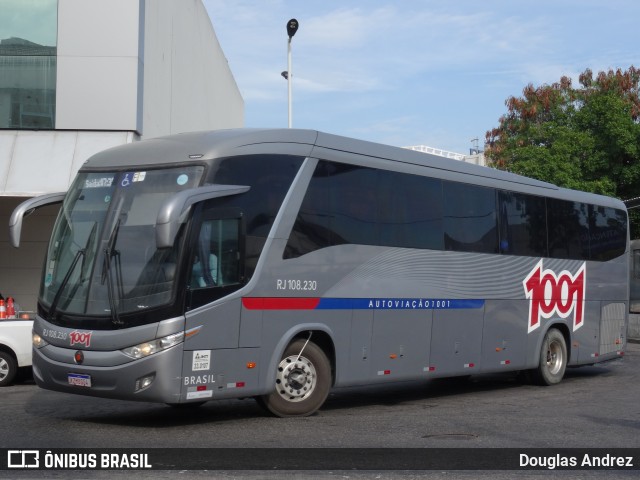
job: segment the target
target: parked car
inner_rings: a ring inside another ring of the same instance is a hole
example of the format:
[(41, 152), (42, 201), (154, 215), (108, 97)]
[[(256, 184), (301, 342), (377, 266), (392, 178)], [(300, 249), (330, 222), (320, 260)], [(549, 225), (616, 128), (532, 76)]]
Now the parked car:
[(9, 320), (0, 320), (0, 387), (7, 386), (13, 382), (19, 370), (31, 366), (32, 358), (32, 334), (33, 320), (25, 319), (11, 319)]

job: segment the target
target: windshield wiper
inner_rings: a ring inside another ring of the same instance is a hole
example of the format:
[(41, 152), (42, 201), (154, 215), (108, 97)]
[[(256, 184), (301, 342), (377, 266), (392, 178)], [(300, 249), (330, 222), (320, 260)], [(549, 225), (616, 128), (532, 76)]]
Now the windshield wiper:
[(111, 263), (113, 258), (116, 257), (116, 275), (118, 300), (123, 299), (123, 288), (120, 258), (120, 252), (114, 249), (117, 239), (118, 232), (120, 227), (121, 220), (118, 219), (112, 231), (104, 251), (104, 257), (102, 274), (101, 279), (101, 283), (103, 286), (106, 280), (107, 284), (107, 289), (112, 320), (113, 325), (123, 325), (124, 322), (120, 321), (113, 285), (113, 276), (111, 270)]
[[(52, 320), (55, 313), (63, 291), (70, 279), (80, 258), (83, 257), (83, 264), (86, 257), (86, 252), (96, 232), (97, 222), (95, 222), (88, 237), (87, 242), (84, 248), (77, 251), (72, 262), (59, 287), (49, 309), (48, 317), (48, 321)], [(82, 279), (76, 286), (71, 296), (72, 298), (80, 284), (86, 280)]]
[(84, 249), (79, 249), (76, 253), (72, 262), (67, 272), (58, 289), (49, 309), (48, 317), (48, 321), (52, 321), (54, 315), (56, 310), (63, 291), (70, 279), (81, 256), (84, 257), (86, 250)]

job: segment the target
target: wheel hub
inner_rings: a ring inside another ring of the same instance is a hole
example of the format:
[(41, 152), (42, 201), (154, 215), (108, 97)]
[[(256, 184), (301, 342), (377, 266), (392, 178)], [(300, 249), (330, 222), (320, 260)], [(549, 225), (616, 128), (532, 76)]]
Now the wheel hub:
[(0, 359), (0, 380), (4, 379), (9, 373), (9, 366), (7, 362), (3, 359)]
[(562, 355), (562, 351), (560, 345), (556, 342), (551, 342), (547, 350), (547, 365), (551, 373), (555, 374), (561, 369), (563, 361)]
[(302, 356), (293, 355), (285, 358), (279, 364), (276, 382), (276, 390), (281, 397), (290, 402), (298, 402), (303, 400), (311, 394), (316, 386), (317, 376), (315, 368), (311, 362), (306, 358)]

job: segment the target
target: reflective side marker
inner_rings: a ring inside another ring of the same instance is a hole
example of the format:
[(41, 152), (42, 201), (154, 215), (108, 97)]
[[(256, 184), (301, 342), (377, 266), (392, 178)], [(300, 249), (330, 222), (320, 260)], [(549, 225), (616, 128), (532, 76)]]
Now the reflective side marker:
[(238, 382), (234, 383), (228, 383), (227, 386), (228, 389), (235, 388), (241, 388), (245, 386), (245, 382)]

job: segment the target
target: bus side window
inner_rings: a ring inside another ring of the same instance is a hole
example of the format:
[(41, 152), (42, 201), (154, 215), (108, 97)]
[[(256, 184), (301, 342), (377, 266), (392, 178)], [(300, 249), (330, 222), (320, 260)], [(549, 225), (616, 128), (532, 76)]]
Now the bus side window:
[(219, 287), (237, 284), (241, 281), (240, 268), (240, 244), (238, 224), (239, 220), (235, 218), (204, 220), (201, 226), (196, 247), (196, 253), (189, 278), (191, 288), (198, 288)]
[(214, 221), (204, 221), (201, 227), (197, 247), (197, 253), (192, 267), (191, 280), (191, 288), (197, 288), (214, 286), (218, 284), (218, 258), (216, 254), (216, 248), (213, 242), (212, 233)]

